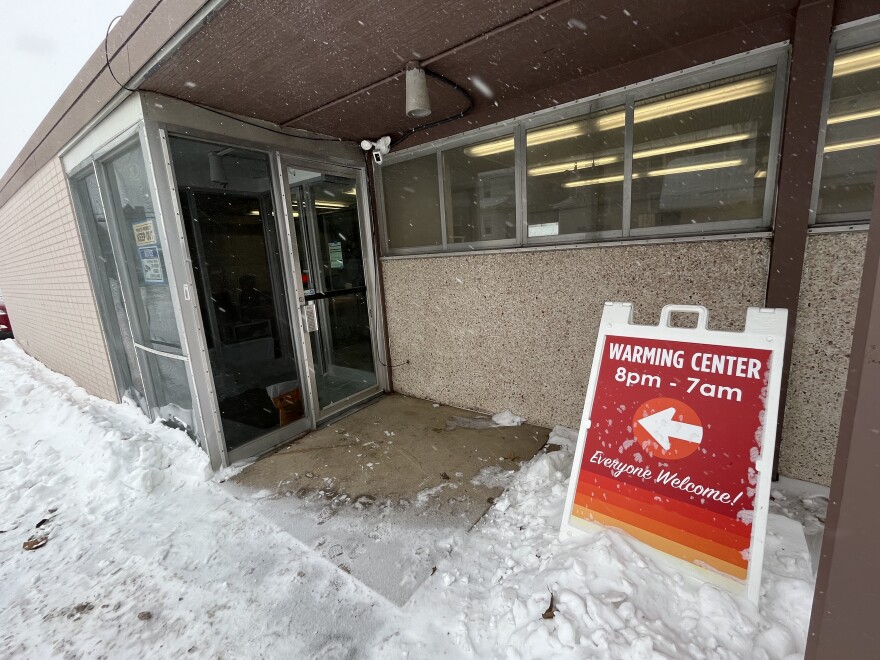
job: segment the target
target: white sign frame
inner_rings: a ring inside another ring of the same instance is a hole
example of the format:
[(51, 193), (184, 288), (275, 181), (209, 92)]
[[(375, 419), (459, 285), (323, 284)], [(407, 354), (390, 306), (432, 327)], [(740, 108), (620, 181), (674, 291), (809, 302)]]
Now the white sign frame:
[[(662, 308), (659, 325), (634, 325), (632, 303), (606, 302), (602, 314), (581, 421), (560, 533), (561, 539), (588, 534), (584, 530), (569, 524), (578, 483), (577, 474), (580, 470), (586, 445), (587, 433), (591, 426), (590, 414), (598, 383), (598, 377), (607, 335), (624, 337), (711, 344), (743, 348), (770, 350), (771, 354), (761, 442), (761, 454), (754, 466), (757, 473), (748, 570), (745, 584), (734, 578), (669, 555), (634, 538), (628, 537), (647, 553), (695, 577), (744, 595), (757, 606), (759, 599), (775, 444), (788, 312), (781, 308), (747, 308), (745, 327), (741, 332), (708, 330), (708, 308), (697, 305), (668, 305)], [(668, 326), (671, 313), (692, 313), (698, 316), (696, 328), (677, 328)], [(604, 528), (596, 523), (595, 530)]]

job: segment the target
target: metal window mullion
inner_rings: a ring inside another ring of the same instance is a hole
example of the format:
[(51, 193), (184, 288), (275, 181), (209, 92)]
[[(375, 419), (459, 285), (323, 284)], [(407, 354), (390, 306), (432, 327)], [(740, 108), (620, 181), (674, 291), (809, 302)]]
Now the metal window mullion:
[(629, 237), (631, 229), (632, 203), (633, 148), (634, 120), (634, 109), (635, 103), (634, 96), (628, 95), (625, 102), (624, 151), (624, 172), (622, 210), (622, 221), (621, 232), (623, 237)]
[(370, 159), (370, 164), (375, 196), (375, 206), (377, 215), (376, 222), (376, 226), (379, 233), (379, 247), (382, 255), (390, 254), (391, 248), (384, 194), (384, 183), (382, 169)]
[(515, 181), (516, 227), (516, 242), (518, 246), (524, 245), (528, 236), (527, 225), (528, 221), (527, 206), (527, 151), (526, 130), (524, 124), (518, 124), (514, 130), (514, 159)]
[(437, 161), (438, 182), (439, 190), (439, 200), (440, 214), (441, 232), (442, 250), (446, 251), (448, 248), (446, 199), (445, 192), (445, 175), (443, 165), (442, 152), (438, 150), (436, 155)]
[[(383, 391), (387, 389), (387, 373), (383, 370), (378, 369), (378, 364), (388, 364), (388, 356), (384, 354), (385, 346), (384, 327), (381, 307), (378, 303), (378, 269), (375, 251), (377, 243), (372, 240), (376, 227), (377, 218), (373, 215), (373, 207), (377, 213), (384, 213), (384, 208), (380, 212), (378, 206), (370, 206), (370, 188), (367, 168), (363, 168), (356, 174), (356, 184), (358, 217), (362, 250), (362, 263), (367, 291), (365, 296), (369, 316), (373, 363), (378, 385)], [(374, 203), (384, 202), (381, 193), (377, 193)], [(384, 361), (379, 352), (383, 351)]]
[[(297, 236), (293, 214), (293, 193), (288, 182), (287, 165), (279, 152), (275, 152), (272, 161), (275, 173), (277, 204), (280, 210), (276, 223), (280, 228), (281, 250), (282, 262), (284, 266), (284, 279), (288, 293), (289, 325), (295, 345), (294, 350), (297, 362), (297, 374), (301, 381), (307, 407), (306, 414), (310, 427), (314, 428), (317, 422), (319, 405), (314, 370), (309, 366), (313, 364), (309, 333), (303, 328), (301, 307), (305, 304), (305, 289), (301, 275), (304, 269), (300, 259), (299, 241)], [(306, 241), (305, 232), (306, 215), (304, 199), (301, 187), (297, 187), (297, 205), (300, 220), (303, 226), (303, 240)], [(312, 272), (308, 251), (304, 245), (306, 261), (305, 267)]]

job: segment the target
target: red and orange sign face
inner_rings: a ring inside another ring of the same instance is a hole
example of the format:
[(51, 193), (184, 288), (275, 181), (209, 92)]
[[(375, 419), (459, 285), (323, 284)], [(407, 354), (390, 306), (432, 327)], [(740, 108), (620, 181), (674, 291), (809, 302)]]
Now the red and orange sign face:
[(666, 553), (744, 580), (748, 569), (756, 477), (754, 463), (760, 454), (771, 351), (701, 343), (609, 336), (605, 340), (573, 506), (571, 524), (584, 520), (622, 528), (638, 539)]

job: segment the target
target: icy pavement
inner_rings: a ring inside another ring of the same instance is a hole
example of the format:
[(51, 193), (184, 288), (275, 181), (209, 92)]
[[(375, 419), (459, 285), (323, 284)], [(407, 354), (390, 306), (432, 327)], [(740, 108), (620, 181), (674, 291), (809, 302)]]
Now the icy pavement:
[[(802, 656), (813, 589), (809, 556), (796, 524), (781, 516), (771, 522), (761, 608), (676, 573), (640, 553), (622, 534), (607, 530), (577, 541), (556, 538), (572, 459), (570, 430), (556, 429), (552, 440), (562, 445), (526, 463), (486, 517), (472, 532), (436, 540), (437, 570), (402, 608), (396, 607), (262, 517), (252, 503), (235, 499), (211, 478), (205, 457), (184, 434), (147, 421), (136, 409), (95, 399), (25, 355), (11, 340), (0, 342), (0, 603), (0, 657), (45, 658), (111, 657), (336, 658), (781, 658)], [(808, 514), (811, 527), (824, 519), (821, 490), (795, 491), (780, 483), (773, 491), (781, 514)]]

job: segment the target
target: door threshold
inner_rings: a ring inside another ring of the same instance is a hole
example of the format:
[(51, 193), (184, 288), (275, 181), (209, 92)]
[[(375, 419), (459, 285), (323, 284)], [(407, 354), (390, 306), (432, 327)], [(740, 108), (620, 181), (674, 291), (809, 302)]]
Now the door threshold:
[[(316, 425), (315, 430), (325, 427), (340, 420), (373, 404), (386, 395), (387, 393), (383, 391), (379, 391), (365, 399), (342, 410), (324, 419)], [(302, 438), (301, 434), (298, 438)]]

